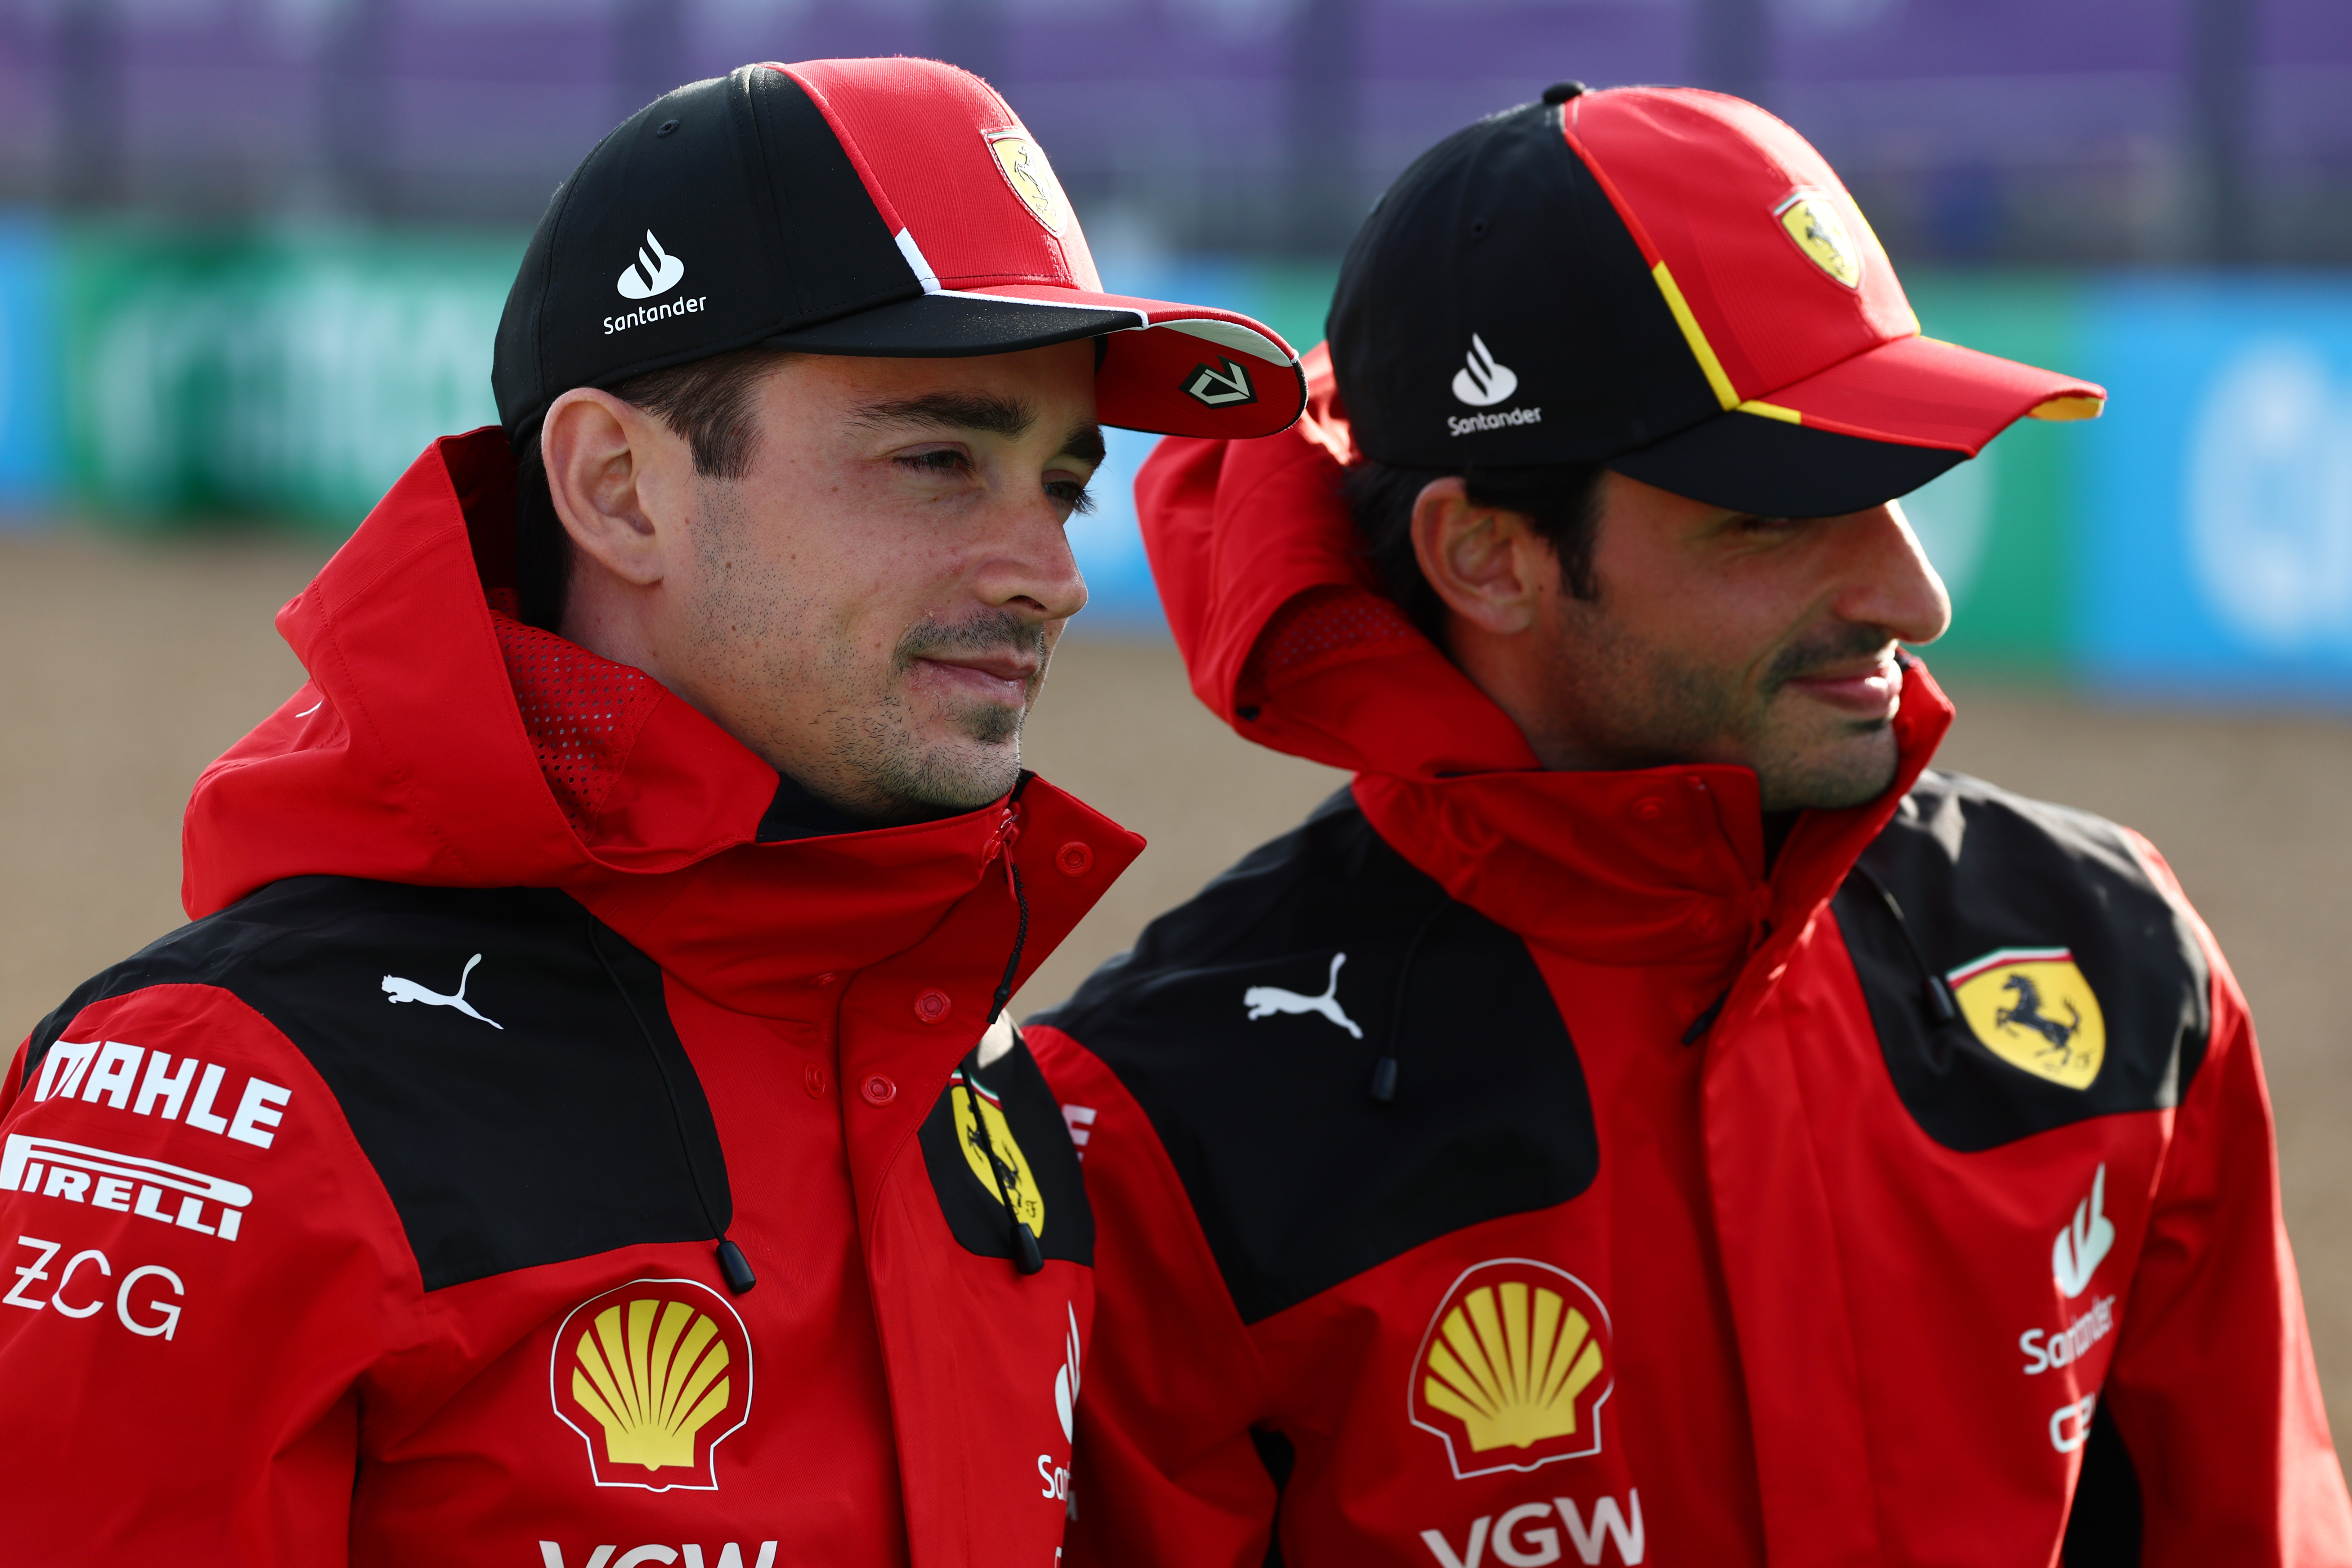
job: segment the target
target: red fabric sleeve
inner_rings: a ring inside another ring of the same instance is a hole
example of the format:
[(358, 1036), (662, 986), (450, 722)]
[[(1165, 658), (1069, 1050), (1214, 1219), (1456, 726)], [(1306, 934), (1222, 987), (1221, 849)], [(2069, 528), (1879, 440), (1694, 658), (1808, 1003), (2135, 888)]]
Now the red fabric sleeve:
[(1076, 1507), (1063, 1561), (1077, 1568), (1255, 1568), (1265, 1560), (1278, 1496), (1249, 1433), (1266, 1406), (1266, 1379), (1177, 1175), (1144, 1112), (1103, 1062), (1059, 1030), (1030, 1026), (1023, 1033), (1075, 1131), (1087, 1134), (1080, 1151), (1096, 1225), (1097, 1307), (1094, 1339), (1084, 1362), (1073, 1469)]
[[(2271, 1107), (2245, 999), (2210, 931), (2196, 923), (2212, 971), (2210, 1041), (2203, 1063), (2179, 1105), (2104, 1397), (2138, 1475), (2147, 1527), (2142, 1562), (2152, 1568), (2211, 1564), (2352, 1564), (2352, 1501), (2330, 1439), (2282, 1209)], [(2161, 858), (2143, 839), (2137, 845), (2184, 910), (2189, 907)]]
[(0, 1514), (9, 1562), (320, 1568), (346, 1562), (359, 1435), (357, 1383), (387, 1349), (413, 1337), (419, 1289), (397, 1215), (325, 1086), (286, 1037), (228, 993), (200, 985), (163, 985), (93, 1005), (78, 1016), (40, 1068), (18, 1076), (0, 1128)]

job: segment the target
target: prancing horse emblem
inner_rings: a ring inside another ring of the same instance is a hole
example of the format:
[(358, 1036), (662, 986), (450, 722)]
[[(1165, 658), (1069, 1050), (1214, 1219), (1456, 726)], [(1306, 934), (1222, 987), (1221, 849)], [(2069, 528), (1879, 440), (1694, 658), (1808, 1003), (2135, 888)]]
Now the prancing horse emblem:
[(2070, 1043), (2082, 1026), (2082, 1014), (2070, 1001), (2067, 1005), (2071, 1021), (2063, 1023), (2042, 1014), (2042, 999), (2039, 989), (2030, 976), (2021, 973), (2007, 976), (2002, 988), (2016, 994), (2015, 1005), (2000, 1008), (1995, 1015), (1996, 1026), (2027, 1028), (2041, 1036), (2046, 1042), (2045, 1051), (2055, 1052), (2063, 1062), (2070, 1054)]
[(411, 980), (387, 974), (382, 978), (382, 987), (393, 1004), (418, 1002), (432, 1005), (450, 1006), (469, 1016), (502, 1031), (502, 1026), (482, 1015), (464, 999), (465, 987), (472, 971), (482, 960), (482, 954), (477, 953), (468, 960), (461, 973), (460, 983), (455, 994), (445, 994), (435, 992)]
[(1331, 961), (1326, 991), (1318, 996), (1307, 997), (1281, 987), (1261, 985), (1246, 988), (1244, 998), (1249, 1020), (1257, 1020), (1281, 1014), (1318, 1013), (1360, 1041), (1363, 1037), (1362, 1030), (1347, 1015), (1336, 998), (1337, 978), (1348, 957), (1344, 952), (1337, 953)]

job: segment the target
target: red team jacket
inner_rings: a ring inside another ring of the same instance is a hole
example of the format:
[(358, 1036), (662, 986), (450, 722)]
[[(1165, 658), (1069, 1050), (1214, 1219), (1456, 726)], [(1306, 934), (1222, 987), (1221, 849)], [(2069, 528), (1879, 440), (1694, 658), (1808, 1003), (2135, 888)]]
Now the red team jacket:
[[(1038, 780), (990, 809), (915, 827), (810, 837), (812, 803), (715, 725), (646, 677), (492, 611), (511, 559), (511, 462), (496, 429), (439, 442), (278, 620), (311, 680), (203, 776), (185, 818), (187, 926), (88, 984), (36, 1030), (6, 1079), (0, 1158), (0, 1558), (11, 1563), (764, 1568), (816, 1563), (1052, 1567), (1066, 1523), (1070, 1411), (1092, 1331), (1091, 1223), (1067, 1135), (1024, 1050), (981, 1065), (974, 1048), (999, 984), (1034, 967), (1139, 849), (1138, 839)], [(757, 1285), (730, 1290), (713, 1246), (723, 1234), (747, 1258)], [(1007, 1198), (1043, 1250), (1041, 1271), (1019, 1271)]]
[(1334, 482), (1348, 440), (1323, 368), (1308, 420), (1263, 443), (1165, 442), (1139, 485), (1155, 572), (1200, 696), (1246, 737), (1357, 773), (1352, 787), (1159, 922), (1026, 1037), (1084, 1143), (1100, 1299), (1080, 1418), (1071, 1560), (1109, 1567), (1479, 1568), (1600, 1563), (1832, 1565), (2352, 1563), (2352, 1510), (2326, 1429), (2280, 1207), (2270, 1110), (2244, 1003), (2222, 957), (2155, 851), (2127, 829), (1927, 768), (1951, 709), (1914, 663), (1898, 718), (1902, 775), (1873, 805), (1803, 816), (1769, 868), (1753, 773), (1730, 766), (1549, 773), (1504, 715), (1370, 589)]

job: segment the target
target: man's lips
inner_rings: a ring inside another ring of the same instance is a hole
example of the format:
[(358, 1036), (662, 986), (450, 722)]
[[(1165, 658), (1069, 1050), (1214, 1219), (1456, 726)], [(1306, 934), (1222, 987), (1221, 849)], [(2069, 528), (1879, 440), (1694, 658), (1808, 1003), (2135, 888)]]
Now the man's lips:
[(1874, 661), (1862, 669), (1830, 669), (1788, 679), (1785, 686), (1861, 718), (1883, 720), (1891, 716), (1899, 703), (1903, 682), (1901, 667), (1890, 657)]
[(1016, 706), (1026, 704), (1038, 667), (1035, 661), (1010, 652), (990, 656), (928, 657), (916, 661), (957, 689), (988, 700)]

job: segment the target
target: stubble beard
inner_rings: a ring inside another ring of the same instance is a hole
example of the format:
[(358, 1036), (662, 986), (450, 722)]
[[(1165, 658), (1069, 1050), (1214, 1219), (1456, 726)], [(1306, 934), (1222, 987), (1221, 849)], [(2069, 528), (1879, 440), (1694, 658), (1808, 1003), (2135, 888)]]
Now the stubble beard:
[(1753, 694), (1743, 690), (1739, 672), (1698, 664), (1628, 640), (1617, 632), (1597, 603), (1590, 601), (1583, 635), (1570, 638), (1559, 680), (1577, 738), (1612, 769), (1637, 769), (1701, 763), (1735, 763), (1755, 770), (1763, 810), (1841, 809), (1863, 804), (1884, 793), (1895, 776), (1899, 758), (1889, 721), (1843, 720), (1818, 710), (1787, 686), (1811, 671), (1885, 647), (1886, 637), (1876, 628), (1852, 625), (1790, 645), (1775, 655)]

